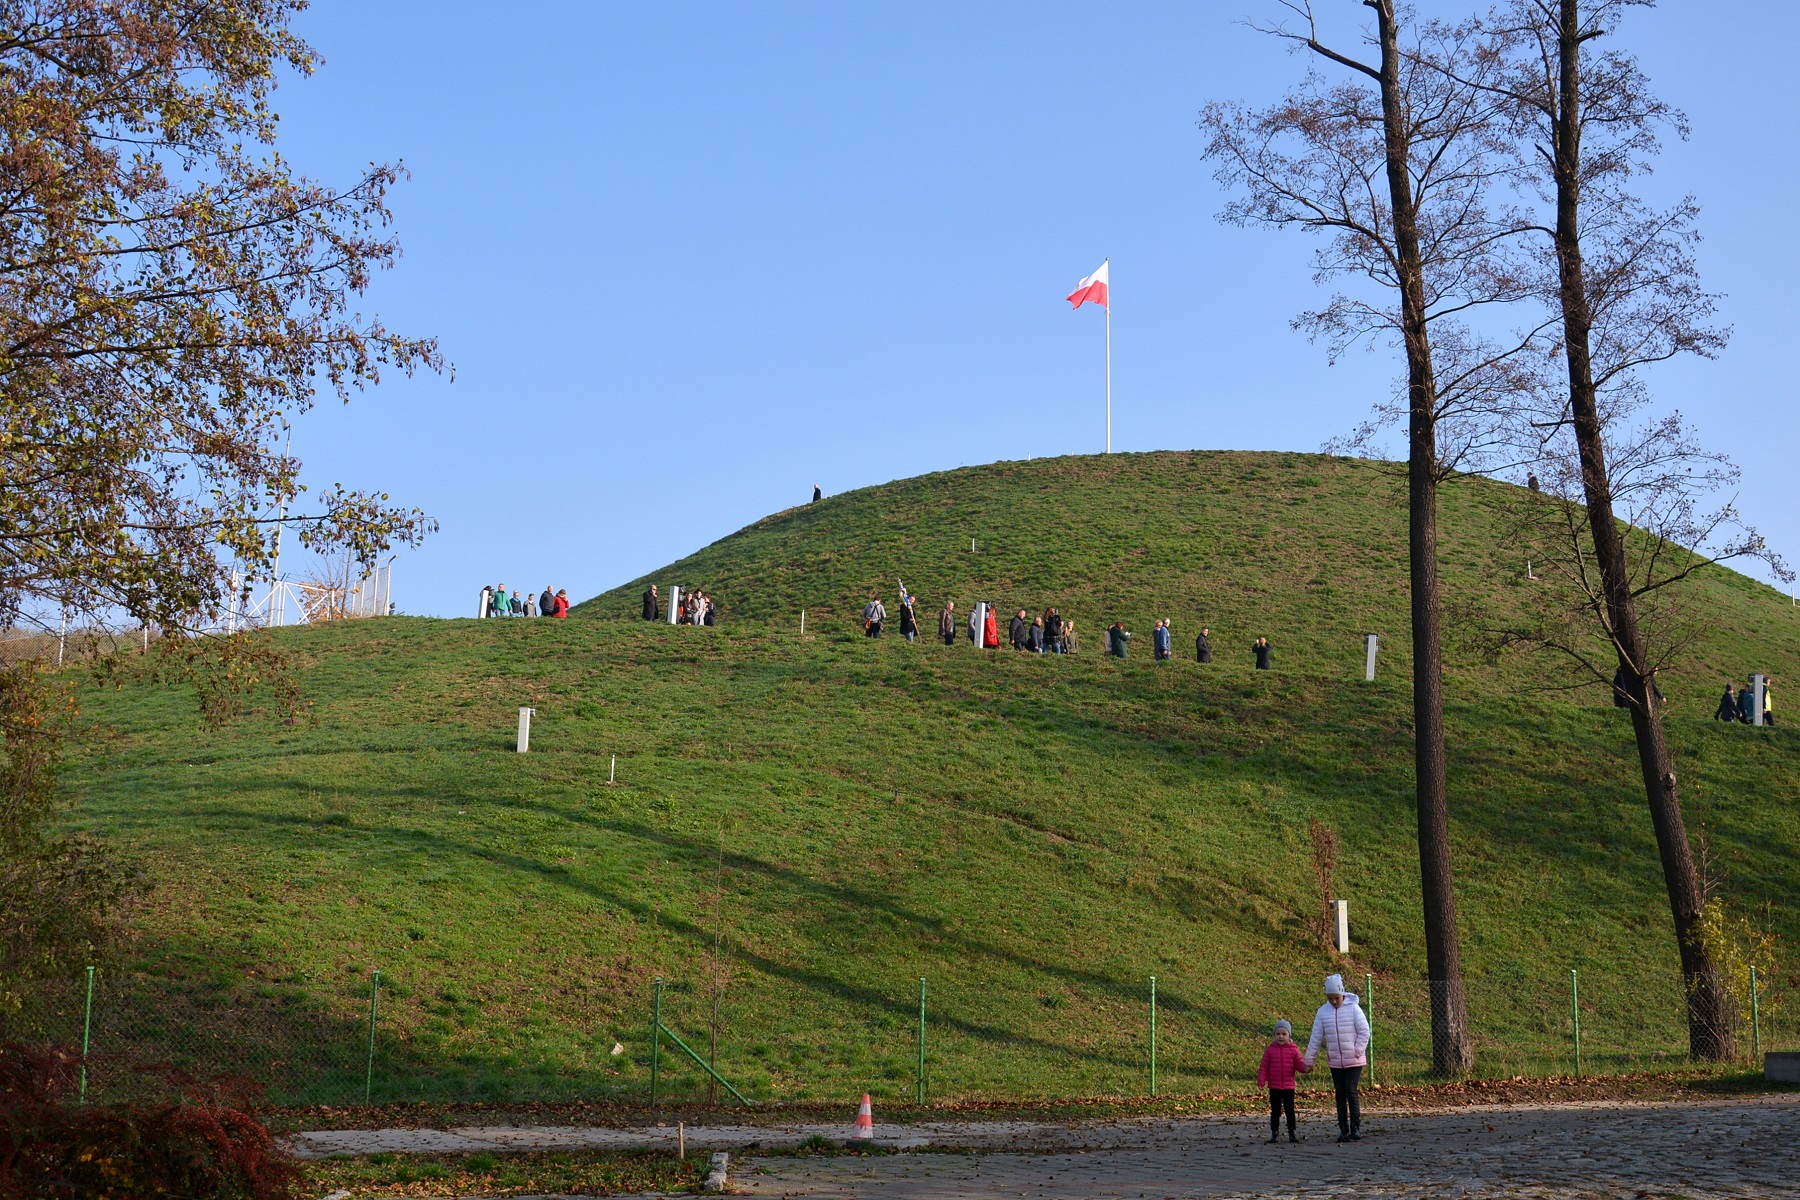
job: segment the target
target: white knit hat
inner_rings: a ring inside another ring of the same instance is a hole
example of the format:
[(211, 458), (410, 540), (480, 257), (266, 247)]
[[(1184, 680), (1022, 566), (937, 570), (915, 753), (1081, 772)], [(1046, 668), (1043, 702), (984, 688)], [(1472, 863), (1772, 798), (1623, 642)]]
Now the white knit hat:
[(1346, 990), (1343, 983), (1343, 977), (1339, 974), (1332, 974), (1326, 977), (1324, 984), (1324, 991), (1327, 996), (1345, 994)]

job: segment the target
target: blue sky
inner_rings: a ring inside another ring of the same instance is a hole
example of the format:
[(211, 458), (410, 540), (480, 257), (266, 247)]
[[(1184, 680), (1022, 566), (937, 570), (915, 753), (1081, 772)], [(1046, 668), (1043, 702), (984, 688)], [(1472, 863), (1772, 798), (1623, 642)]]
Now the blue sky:
[[(1102, 448), (1102, 313), (1060, 299), (1105, 257), (1114, 263), (1114, 449), (1314, 449), (1360, 420), (1400, 366), (1386, 350), (1332, 367), (1288, 322), (1320, 297), (1310, 280), (1307, 237), (1224, 227), (1195, 115), (1211, 99), (1271, 100), (1306, 64), (1238, 22), (1277, 15), (1274, 0), (1166, 4), (654, 5), (316, 2), (297, 24), (328, 60), (317, 76), (281, 86), (282, 151), (308, 173), (343, 182), (370, 161), (402, 159), (413, 174), (392, 198), (406, 257), (365, 299), (394, 328), (439, 336), (456, 378), (392, 379), (347, 407), (328, 405), (298, 423), (294, 443), (311, 480), (380, 488), (438, 518), (443, 531), (398, 561), (394, 597), (406, 613), (471, 615), (483, 581), (586, 598), (807, 497), (959, 465)], [(1704, 204), (1702, 268), (1736, 334), (1723, 359), (1661, 368), (1653, 386), (1744, 468), (1740, 507), (1789, 557), (1800, 557), (1791, 463), (1799, 446), (1789, 354), (1796, 258), (1794, 76), (1786, 51), (1800, 35), (1800, 5), (1718, 0), (1643, 11), (1624, 30), (1665, 97), (1689, 113), (1695, 135), (1669, 151), (1650, 186), (1661, 196), (1695, 192)], [(1464, 6), (1427, 2), (1424, 12), (1455, 16)]]

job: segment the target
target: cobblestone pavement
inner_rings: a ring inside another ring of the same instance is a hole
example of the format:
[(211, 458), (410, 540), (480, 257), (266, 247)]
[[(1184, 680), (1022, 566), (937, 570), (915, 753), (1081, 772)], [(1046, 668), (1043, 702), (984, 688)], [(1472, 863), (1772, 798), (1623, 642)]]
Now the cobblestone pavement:
[(1717, 1200), (1800, 1196), (1800, 1096), (1737, 1103), (1479, 1110), (1417, 1115), (1366, 1114), (1362, 1142), (1338, 1146), (1335, 1125), (1317, 1117), (1303, 1122), (1301, 1144), (1266, 1145), (1267, 1122), (1249, 1117), (1130, 1121), (1018, 1134), (1029, 1147), (974, 1154), (908, 1153), (869, 1158), (753, 1159), (735, 1164), (733, 1189), (760, 1196), (934, 1200), (953, 1197), (1028, 1197), (1036, 1200), (1277, 1197), (1421, 1200), (1425, 1197), (1515, 1197), (1521, 1200), (1638, 1200), (1645, 1197)]

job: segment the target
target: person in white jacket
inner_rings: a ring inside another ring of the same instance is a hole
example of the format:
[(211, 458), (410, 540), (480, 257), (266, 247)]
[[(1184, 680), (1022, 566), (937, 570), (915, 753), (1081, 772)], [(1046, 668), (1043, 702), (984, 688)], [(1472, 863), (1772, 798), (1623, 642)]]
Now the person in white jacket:
[(1325, 981), (1326, 1002), (1316, 1013), (1307, 1047), (1302, 1057), (1304, 1065), (1309, 1071), (1322, 1046), (1334, 1085), (1340, 1131), (1339, 1143), (1360, 1140), (1360, 1105), (1359, 1086), (1370, 1038), (1370, 1025), (1356, 994), (1346, 994), (1341, 974), (1331, 974)]

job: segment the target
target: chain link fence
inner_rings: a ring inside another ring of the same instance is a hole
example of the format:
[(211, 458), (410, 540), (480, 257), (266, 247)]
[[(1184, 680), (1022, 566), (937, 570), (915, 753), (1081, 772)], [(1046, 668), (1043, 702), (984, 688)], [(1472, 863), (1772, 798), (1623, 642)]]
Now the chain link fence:
[[(799, 1100), (869, 1091), (891, 1101), (1163, 1095), (1250, 1089), (1274, 1019), (1289, 1017), (1303, 1047), (1321, 998), (1314, 983), (1257, 989), (1266, 1022), (1229, 1017), (1166, 981), (1159, 996), (1149, 978), (1063, 1009), (1039, 989), (1015, 992), (947, 978), (840, 996), (837, 1036), (810, 1026), (772, 1035), (794, 999), (779, 979), (734, 989), (716, 1012), (704, 982), (676, 980), (643, 989), (641, 1014), (564, 1011), (542, 993), (500, 1011), (496, 995), (439, 987), (426, 997), (374, 977), (343, 982), (321, 994), (302, 985), (116, 977), (100, 972), (37, 986), (0, 1015), (0, 1038), (70, 1047), (83, 1052), (89, 1101), (126, 1097), (158, 1065), (254, 1079), (274, 1104), (616, 1101), (729, 1099), (698, 1059), (754, 1101)], [(1492, 1079), (1598, 1077), (1716, 1067), (1691, 1056), (1686, 987), (1678, 975), (1626, 978), (1570, 971), (1559, 975), (1469, 979), (1465, 984), (1466, 1032), (1447, 1044), (1433, 1014), (1435, 985), (1422, 981), (1347, 976), (1371, 1020), (1369, 1082), (1387, 1086), (1431, 1082), (1461, 1055), (1469, 1076)], [(1759, 1067), (1762, 1052), (1800, 1049), (1800, 1021), (1788, 979), (1721, 988), (1720, 1027), (1703, 1031), (1738, 1069)], [(740, 1018), (763, 1032), (753, 1042), (734, 1033)], [(654, 1013), (668, 1032), (652, 1039)]]

